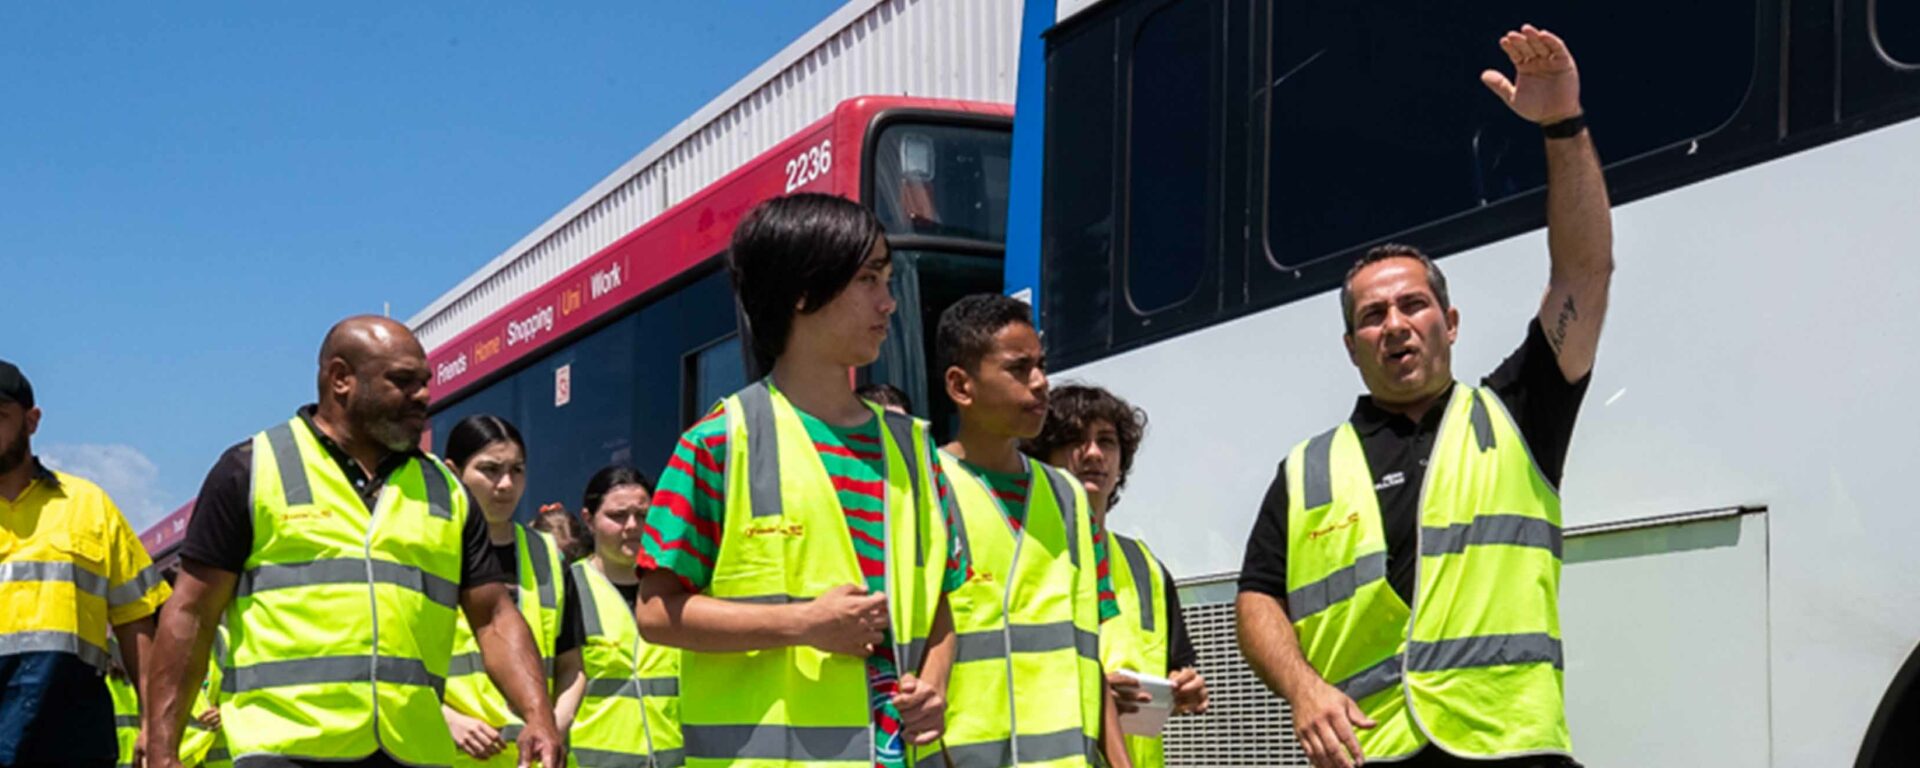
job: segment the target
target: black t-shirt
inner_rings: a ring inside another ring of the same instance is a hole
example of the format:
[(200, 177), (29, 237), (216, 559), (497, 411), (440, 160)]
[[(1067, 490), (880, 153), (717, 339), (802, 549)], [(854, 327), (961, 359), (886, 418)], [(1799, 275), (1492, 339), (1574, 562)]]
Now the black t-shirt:
[[(577, 580), (571, 580), (567, 589), (562, 611), (562, 621), (558, 647), (562, 652), (583, 646), (588, 634), (585, 628), (583, 604), (580, 595), (584, 587), (578, 584)], [(630, 614), (637, 603), (639, 584), (637, 582), (630, 584), (612, 584), (627, 604)]]
[[(254, 546), (251, 488), (252, 464), (251, 439), (236, 444), (222, 454), (205, 478), (193, 510), (181, 551), (182, 557), (234, 573), (242, 572)], [(468, 492), (469, 510), (462, 534), (463, 554), (460, 587), (465, 589), (492, 583), (513, 583), (516, 579), (515, 561), (510, 547), (504, 560), (497, 556), (488, 538), (484, 517), (480, 514), (478, 502)], [(365, 506), (371, 510), (389, 475), (422, 454), (417, 450), (389, 454), (371, 477), (333, 441), (312, 425), (313, 405), (300, 409), (301, 422), (311, 431), (353, 485)]]
[[(502, 562), (512, 564), (517, 572), (518, 544), (510, 543), (499, 545), (490, 545), (493, 556)], [(556, 656), (578, 647), (577, 638), (571, 641), (565, 629), (565, 613), (563, 608), (561, 630), (557, 638), (554, 652)], [(554, 577), (565, 585), (565, 600), (573, 599), (574, 592), (568, 580), (568, 572), (565, 568), (563, 557), (563, 567)], [(520, 590), (517, 588), (509, 591), (511, 596), (517, 607), (520, 597)]]
[(1172, 574), (1163, 568), (1164, 592), (1167, 606), (1169, 635), (1167, 668), (1170, 672), (1197, 666), (1197, 654), (1192, 644), (1184, 618), (1180, 599)]
[[(1357, 431), (1374, 481), (1387, 541), (1388, 581), (1403, 600), (1412, 602), (1420, 497), (1426, 465), (1445, 407), (1433, 407), (1419, 423), (1380, 409), (1366, 396), (1359, 398), (1350, 420)], [(1568, 383), (1559, 367), (1557, 358), (1536, 318), (1519, 348), (1483, 380), (1511, 413), (1536, 462), (1551, 484), (1559, 484), (1580, 404), (1592, 376)], [(1286, 599), (1288, 500), (1284, 459), (1263, 501), (1245, 551), (1238, 589)]]

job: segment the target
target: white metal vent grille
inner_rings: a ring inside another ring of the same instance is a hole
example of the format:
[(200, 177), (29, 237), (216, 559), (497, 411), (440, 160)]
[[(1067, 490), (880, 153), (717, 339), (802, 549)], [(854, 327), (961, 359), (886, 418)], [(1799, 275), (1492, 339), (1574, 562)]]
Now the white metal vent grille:
[(1236, 633), (1236, 613), (1232, 601), (1183, 605), (1184, 618), (1198, 657), (1198, 668), (1207, 681), (1210, 697), (1208, 713), (1170, 718), (1164, 734), (1166, 765), (1197, 768), (1308, 766), (1304, 753), (1293, 737), (1290, 711), (1285, 702), (1269, 691), (1247, 665), (1238, 648)]

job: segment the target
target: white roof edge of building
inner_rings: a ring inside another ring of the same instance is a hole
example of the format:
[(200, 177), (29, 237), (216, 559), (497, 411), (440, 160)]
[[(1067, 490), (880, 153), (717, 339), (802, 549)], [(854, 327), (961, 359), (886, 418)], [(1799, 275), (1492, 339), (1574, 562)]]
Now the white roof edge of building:
[(479, 286), (482, 282), (512, 264), (515, 259), (563, 227), (605, 196), (655, 162), (694, 133), (765, 85), (843, 29), (886, 0), (849, 0), (844, 5), (656, 140), (511, 246), (406, 320), (408, 327), (416, 329)]

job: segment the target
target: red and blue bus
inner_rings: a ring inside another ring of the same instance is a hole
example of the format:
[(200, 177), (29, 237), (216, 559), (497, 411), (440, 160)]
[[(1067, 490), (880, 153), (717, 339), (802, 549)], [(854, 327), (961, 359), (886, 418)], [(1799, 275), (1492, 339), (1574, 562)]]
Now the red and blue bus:
[(932, 334), (939, 312), (965, 293), (1001, 290), (1011, 133), (1011, 107), (996, 104), (896, 97), (864, 97), (843, 101), (829, 114), (431, 351), (434, 433), (441, 436), (467, 414), (492, 413), (516, 423), (529, 444), (528, 490), (521, 515), (553, 502), (575, 507), (590, 474), (612, 462), (627, 462), (653, 473), (664, 466), (678, 435), (717, 401), (755, 376), (722, 257), (736, 222), (760, 201), (791, 192), (820, 192), (848, 197), (871, 207), (885, 226), (894, 257), (899, 312), (880, 361), (855, 375), (899, 386), (936, 421), (948, 418), (945, 397), (927, 386)]

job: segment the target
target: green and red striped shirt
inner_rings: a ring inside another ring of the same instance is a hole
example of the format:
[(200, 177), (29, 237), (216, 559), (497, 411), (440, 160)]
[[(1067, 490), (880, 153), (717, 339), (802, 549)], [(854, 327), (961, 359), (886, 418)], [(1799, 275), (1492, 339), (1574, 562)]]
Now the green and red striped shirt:
[[(999, 505), (1000, 510), (1015, 530), (1023, 528), (1031, 482), (1029, 472), (1005, 473), (989, 470), (961, 459), (958, 463), (982, 484)], [(1094, 543), (1098, 592), (1099, 621), (1104, 622), (1119, 614), (1117, 600), (1112, 583), (1104, 529), (1096, 520), (1091, 526)]]
[[(718, 409), (684, 433), (660, 478), (646, 522), (637, 566), (643, 572), (661, 568), (676, 575), (690, 591), (701, 592), (711, 583), (725, 511), (724, 467), (729, 451), (724, 409)], [(856, 427), (838, 428), (796, 409), (837, 492), (867, 590), (885, 592), (884, 534), (884, 451), (878, 418)], [(876, 736), (876, 765), (886, 768), (904, 768), (905, 760), (899, 713), (890, 700), (899, 684), (891, 637), (886, 638), (867, 663)], [(943, 578), (944, 588), (951, 593), (967, 580), (967, 560), (956, 539), (950, 538)], [(950, 531), (956, 512), (948, 479), (934, 461), (934, 479)]]

